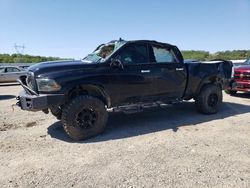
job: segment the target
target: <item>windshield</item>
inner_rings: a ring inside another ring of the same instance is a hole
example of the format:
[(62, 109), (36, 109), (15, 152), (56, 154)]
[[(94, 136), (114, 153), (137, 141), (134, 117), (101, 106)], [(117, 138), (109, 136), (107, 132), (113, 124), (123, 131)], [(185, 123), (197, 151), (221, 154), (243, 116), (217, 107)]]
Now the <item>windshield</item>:
[(245, 64), (246, 64), (250, 65), (250, 59), (246, 60)]
[(100, 45), (93, 53), (89, 54), (84, 58), (83, 57), (82, 61), (87, 63), (98, 62), (103, 62), (107, 59), (116, 51), (126, 43), (125, 41), (117, 41), (109, 43)]

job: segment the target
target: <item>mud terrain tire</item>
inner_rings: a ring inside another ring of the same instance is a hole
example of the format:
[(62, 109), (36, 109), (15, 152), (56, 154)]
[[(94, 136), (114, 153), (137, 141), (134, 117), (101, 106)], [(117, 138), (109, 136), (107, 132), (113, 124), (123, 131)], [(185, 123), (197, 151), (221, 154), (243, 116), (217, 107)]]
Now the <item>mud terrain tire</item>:
[(222, 103), (222, 91), (220, 87), (216, 85), (210, 84), (203, 87), (195, 101), (195, 104), (198, 111), (204, 114), (213, 114), (217, 113)]
[(106, 110), (105, 106), (103, 102), (97, 98), (90, 96), (78, 96), (65, 106), (62, 113), (62, 119), (61, 119), (65, 132), (74, 140), (78, 141), (87, 139), (97, 135), (101, 133), (105, 128), (108, 117), (108, 114)]

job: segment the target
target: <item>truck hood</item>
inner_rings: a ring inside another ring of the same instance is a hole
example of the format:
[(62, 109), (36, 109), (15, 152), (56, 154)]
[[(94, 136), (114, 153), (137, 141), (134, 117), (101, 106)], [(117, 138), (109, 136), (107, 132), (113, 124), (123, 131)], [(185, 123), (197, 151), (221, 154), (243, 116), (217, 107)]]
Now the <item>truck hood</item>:
[(250, 73), (250, 65), (242, 65), (237, 67), (233, 70), (238, 71), (249, 71)]
[(54, 61), (38, 63), (29, 67), (28, 70), (29, 71), (34, 72), (36, 75), (46, 73), (53, 72), (68, 71), (77, 69), (81, 69), (91, 67), (96, 65), (96, 63), (89, 63), (83, 62), (80, 60), (64, 60), (62, 61)]

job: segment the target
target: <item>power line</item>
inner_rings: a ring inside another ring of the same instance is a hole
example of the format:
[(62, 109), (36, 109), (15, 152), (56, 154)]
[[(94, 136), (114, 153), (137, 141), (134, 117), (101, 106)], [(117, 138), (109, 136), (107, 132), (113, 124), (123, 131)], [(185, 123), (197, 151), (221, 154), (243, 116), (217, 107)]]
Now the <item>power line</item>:
[(15, 42), (14, 46), (16, 53), (21, 55), (22, 54), (24, 53), (24, 49), (26, 48), (23, 43), (23, 45), (17, 45)]
[(26, 48), (23, 43), (23, 45), (17, 45), (15, 42), (14, 47), (17, 55), (14, 61), (17, 63), (23, 63), (23, 56), (22, 58), (24, 51), (25, 47)]

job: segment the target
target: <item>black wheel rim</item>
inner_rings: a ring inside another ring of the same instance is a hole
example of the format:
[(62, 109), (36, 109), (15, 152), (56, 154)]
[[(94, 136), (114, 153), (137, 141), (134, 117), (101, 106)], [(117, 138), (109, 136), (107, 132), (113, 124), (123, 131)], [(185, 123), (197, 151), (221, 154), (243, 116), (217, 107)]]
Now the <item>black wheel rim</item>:
[(210, 94), (208, 98), (208, 105), (211, 107), (215, 107), (218, 103), (218, 98), (217, 94)]
[(77, 126), (81, 128), (82, 129), (89, 129), (95, 126), (95, 124), (97, 120), (97, 114), (95, 110), (90, 109), (86, 108), (88, 109), (84, 109), (79, 113), (78, 113), (76, 118)]

